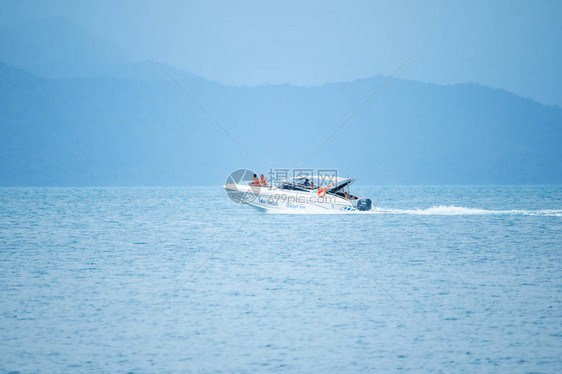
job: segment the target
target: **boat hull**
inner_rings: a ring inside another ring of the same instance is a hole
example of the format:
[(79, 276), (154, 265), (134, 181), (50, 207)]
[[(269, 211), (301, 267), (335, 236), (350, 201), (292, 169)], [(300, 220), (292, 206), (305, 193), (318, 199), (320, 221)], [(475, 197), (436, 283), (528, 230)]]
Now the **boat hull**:
[(286, 190), (275, 188), (234, 184), (230, 184), (223, 187), (231, 199), (237, 203), (249, 205), (259, 210), (274, 213), (293, 213), (316, 214), (340, 212), (352, 212), (357, 210), (355, 206), (348, 200), (332, 195), (320, 196), (314, 191), (304, 191)]

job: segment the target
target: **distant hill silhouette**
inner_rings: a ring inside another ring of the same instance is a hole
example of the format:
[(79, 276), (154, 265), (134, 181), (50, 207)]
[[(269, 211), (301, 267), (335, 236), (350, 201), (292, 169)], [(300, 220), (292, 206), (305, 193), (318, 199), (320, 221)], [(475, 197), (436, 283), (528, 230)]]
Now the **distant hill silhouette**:
[[(16, 38), (3, 35), (0, 50), (4, 63), (0, 63), (0, 185), (61, 186), (78, 185), (219, 185), (233, 168), (248, 167), (264, 173), (270, 167), (337, 167), (341, 173), (359, 178), (362, 184), (562, 184), (562, 109), (537, 103), (502, 90), (491, 89), (477, 84), (437, 85), (395, 78), (366, 105), (310, 160), (310, 155), (385, 79), (380, 77), (313, 87), (299, 87), (284, 85), (250, 87), (227, 87), (167, 66), (172, 74), (232, 135), (260, 163), (255, 163), (152, 61), (132, 62), (116, 49), (99, 41), (66, 59), (65, 52), (69, 46), (92, 37), (78, 33), (69, 41), (63, 41), (49, 56), (34, 46), (19, 54), (8, 50)], [(56, 64), (72, 71), (57, 70)], [(57, 25), (48, 27), (56, 35)]]

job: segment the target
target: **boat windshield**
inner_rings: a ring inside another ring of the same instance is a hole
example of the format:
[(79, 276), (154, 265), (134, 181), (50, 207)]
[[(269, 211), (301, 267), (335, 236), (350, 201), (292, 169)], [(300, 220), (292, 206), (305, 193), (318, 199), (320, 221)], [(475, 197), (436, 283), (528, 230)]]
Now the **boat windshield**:
[(319, 187), (326, 189), (326, 193), (335, 195), (345, 197), (345, 193), (342, 190), (354, 182), (354, 179), (348, 178), (340, 178), (332, 176), (324, 176), (306, 175), (288, 179), (282, 182), (278, 186), (278, 188), (284, 190), (291, 190), (307, 192), (317, 191)]
[(290, 190), (304, 191), (308, 191), (312, 188), (303, 185), (290, 182), (284, 182), (279, 185), (279, 189)]

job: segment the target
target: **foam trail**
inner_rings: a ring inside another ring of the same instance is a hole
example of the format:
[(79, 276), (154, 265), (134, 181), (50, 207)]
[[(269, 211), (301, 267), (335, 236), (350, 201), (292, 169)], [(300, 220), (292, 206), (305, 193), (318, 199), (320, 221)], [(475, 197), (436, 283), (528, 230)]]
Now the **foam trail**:
[(364, 213), (377, 214), (393, 214), (416, 215), (508, 215), (531, 216), (551, 216), (562, 217), (562, 210), (523, 210), (519, 209), (509, 210), (490, 210), (475, 208), (471, 208), (455, 206), (441, 206), (435, 206), (425, 209), (398, 209), (375, 207), (370, 211)]
[(273, 214), (315, 214), (326, 215), (341, 214), (345, 215), (354, 214), (409, 215), (432, 216), (463, 216), (470, 215), (474, 216), (479, 215), (518, 216), (541, 216), (562, 217), (562, 210), (524, 210), (520, 209), (506, 210), (491, 210), (476, 208), (461, 207), (452, 205), (448, 206), (441, 205), (423, 209), (419, 208), (415, 209), (401, 209), (378, 207), (374, 207), (369, 211), (355, 211), (351, 212), (345, 211), (319, 211), (309, 212), (285, 210), (266, 210), (266, 213)]

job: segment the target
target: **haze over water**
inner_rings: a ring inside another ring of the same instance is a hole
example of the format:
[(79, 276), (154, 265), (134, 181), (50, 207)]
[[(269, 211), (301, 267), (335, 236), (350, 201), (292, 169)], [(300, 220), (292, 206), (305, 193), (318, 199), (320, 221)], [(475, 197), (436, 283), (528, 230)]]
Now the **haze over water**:
[[(119, 372), (176, 371), (211, 372), (364, 372), (405, 370), (455, 372), (560, 372), (562, 368), (562, 187), (469, 187), (356, 187), (354, 192), (373, 198), (374, 212), (362, 214), (330, 215), (271, 215), (233, 204), (219, 187), (149, 188), (0, 188), (0, 371), (94, 371)], [(151, 314), (226, 241), (223, 247), (150, 319)], [(371, 279), (344, 251), (348, 251), (376, 280)]]

